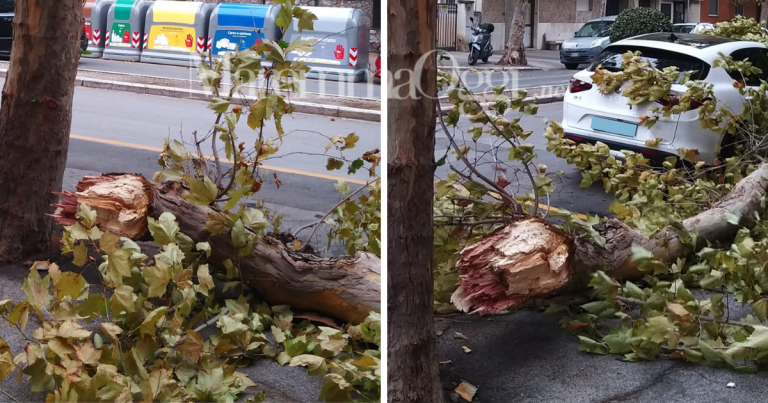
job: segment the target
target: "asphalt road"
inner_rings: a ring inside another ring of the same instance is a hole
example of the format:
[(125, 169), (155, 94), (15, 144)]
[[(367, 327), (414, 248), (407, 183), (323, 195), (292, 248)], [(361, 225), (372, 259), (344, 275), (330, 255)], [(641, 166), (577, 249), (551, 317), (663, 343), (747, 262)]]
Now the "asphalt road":
[(461, 77), (467, 86), (475, 92), (487, 92), (491, 91), (493, 87), (503, 85), (508, 88), (526, 88), (553, 85), (566, 84), (576, 71), (561, 69), (556, 70), (534, 70), (488, 71), (479, 71), (475, 72), (465, 71), (461, 72)]
[[(78, 87), (75, 92), (72, 127), (65, 179), (65, 188), (71, 188), (81, 176), (115, 172), (138, 173), (150, 178), (159, 170), (157, 159), (166, 138), (182, 139), (192, 144), (192, 132), (197, 131), (202, 136), (209, 132), (215, 120), (213, 112), (207, 108), (207, 102)], [(325, 169), (328, 156), (324, 154), (329, 137), (354, 133), (360, 137), (355, 148), (344, 152), (346, 158), (355, 159), (367, 151), (381, 148), (381, 129), (379, 123), (331, 118), (297, 113), (283, 118), (284, 144), (274, 156), (264, 162), (268, 174), (259, 196), (267, 202), (269, 208), (285, 215), (285, 230), (315, 222), (340, 201), (341, 197), (333, 185), (339, 180), (348, 181), (354, 190), (370, 179), (363, 170), (353, 175), (347, 175), (347, 168), (330, 172)], [(257, 135), (242, 119), (237, 126), (236, 132), (240, 141), (253, 148)], [(269, 121), (263, 135), (277, 139), (274, 123)], [(209, 140), (200, 145), (204, 154), (211, 155), (213, 151)], [(282, 185), (277, 188), (272, 172), (276, 173)], [(4, 80), (0, 80), (0, 86), (4, 86)]]
[[(542, 136), (549, 121), (560, 121), (562, 117), (562, 103), (540, 105), (538, 114), (534, 116), (522, 116), (521, 125), (524, 129), (534, 132), (523, 144), (534, 145), (537, 157), (532, 163), (546, 165), (548, 174), (553, 175), (559, 171), (565, 173), (560, 177), (553, 178), (556, 189), (549, 197), (549, 206), (583, 214), (604, 216), (613, 200), (611, 195), (606, 195), (600, 182), (587, 189), (580, 189), (581, 175), (575, 168), (546, 150), (546, 139)], [(489, 152), (500, 139), (484, 134), (478, 141), (476, 147), (472, 145), (472, 136), (465, 131), (475, 126), (463, 118), (454, 133), (460, 145), (467, 144), (478, 151), (470, 151), (468, 158), (473, 161), (478, 160), (477, 165), (481, 173), (490, 178), (496, 178), (500, 173), (495, 169), (497, 161), (508, 161), (509, 147), (500, 147), (496, 157)], [(530, 193), (532, 188), (530, 181), (526, 175), (515, 171), (515, 165), (510, 165), (502, 173), (508, 181), (512, 182), (509, 189), (514, 193)], [(438, 124), (435, 158), (438, 160), (444, 156), (449, 145), (447, 137)], [(437, 177), (444, 178), (451, 170), (451, 164), (459, 169), (465, 170), (464, 164), (449, 154), (445, 164), (436, 171)], [(547, 200), (543, 197), (539, 204), (547, 206)], [(511, 118), (521, 115), (510, 113), (506, 117)]]
[[(163, 65), (147, 63), (115, 61), (82, 57), (78, 69), (141, 75), (167, 78), (197, 80), (197, 70), (185, 67)], [(317, 93), (375, 99), (381, 99), (381, 86), (370, 82), (349, 83), (333, 81), (308, 79), (306, 83), (306, 91), (310, 93)]]

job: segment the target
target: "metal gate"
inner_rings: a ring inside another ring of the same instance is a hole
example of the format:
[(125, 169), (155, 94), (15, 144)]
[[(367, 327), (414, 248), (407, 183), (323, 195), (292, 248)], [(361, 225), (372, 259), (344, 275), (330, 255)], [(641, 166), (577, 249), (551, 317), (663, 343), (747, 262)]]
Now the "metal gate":
[(454, 0), (439, 0), (438, 4), (437, 33), (437, 48), (445, 50), (456, 50), (456, 43), (457, 37), (456, 33), (457, 27), (457, 5)]

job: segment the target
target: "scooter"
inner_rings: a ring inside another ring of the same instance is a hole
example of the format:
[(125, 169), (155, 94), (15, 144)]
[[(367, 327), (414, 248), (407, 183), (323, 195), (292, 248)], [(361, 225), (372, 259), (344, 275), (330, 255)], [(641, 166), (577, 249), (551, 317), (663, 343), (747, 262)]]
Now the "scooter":
[(483, 24), (474, 24), (474, 20), (471, 16), (470, 20), (474, 25), (471, 28), (472, 32), (469, 43), (470, 47), (468, 58), (468, 64), (473, 67), (480, 58), (486, 64), (493, 53), (493, 48), (491, 44), (491, 34), (494, 30), (494, 25), (489, 23)]

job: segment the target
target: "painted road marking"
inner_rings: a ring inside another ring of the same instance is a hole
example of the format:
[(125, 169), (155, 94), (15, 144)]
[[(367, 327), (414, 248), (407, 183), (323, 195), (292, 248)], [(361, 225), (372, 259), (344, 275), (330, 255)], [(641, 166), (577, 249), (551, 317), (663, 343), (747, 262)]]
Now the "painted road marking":
[[(262, 165), (263, 169), (272, 170), (278, 172), (293, 174), (318, 178), (336, 181), (342, 181), (353, 184), (366, 185), (367, 181), (349, 178), (345, 178), (326, 174), (310, 172), (286, 168), (275, 167), (266, 165)], [(70, 138), (87, 141), (111, 145), (156, 152), (163, 152), (162, 148), (106, 139), (97, 138), (75, 134), (71, 134)], [(233, 163), (231, 160), (225, 159), (221, 159), (222, 162)], [(205, 155), (206, 159), (213, 160), (213, 157)]]

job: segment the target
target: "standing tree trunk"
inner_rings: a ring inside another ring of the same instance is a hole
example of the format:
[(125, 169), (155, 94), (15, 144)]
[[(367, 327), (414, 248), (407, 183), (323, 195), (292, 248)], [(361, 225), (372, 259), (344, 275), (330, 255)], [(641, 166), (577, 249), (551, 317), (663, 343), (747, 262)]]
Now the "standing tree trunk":
[(759, 21), (763, 27), (764, 27), (768, 26), (768, 2), (763, 1), (762, 3), (757, 2), (760, 4), (760, 12)]
[(52, 205), (58, 198), (52, 193), (61, 189), (68, 148), (75, 78), (80, 54), (80, 29), (82, 17), (82, 0), (17, 0), (16, 4), (10, 65), (2, 95), (0, 114), (0, 266), (50, 248), (53, 219), (47, 215), (53, 212)]
[(600, 2), (601, 12), (600, 10), (600, 15), (601, 17), (605, 17), (606, 16), (607, 8), (607, 0), (601, 0)]
[(410, 0), (390, 0), (388, 7), (388, 56), (390, 84), (388, 107), (388, 130), (387, 137), (389, 158), (387, 163), (388, 183), (388, 271), (388, 402), (420, 402), (441, 403), (443, 399), (438, 370), (436, 334), (434, 329), (432, 260), (433, 254), (433, 187), (437, 84), (435, 27), (437, 20), (437, 5), (435, 0), (414, 1)]
[(498, 63), (499, 65), (512, 66), (527, 66), (527, 61), (525, 44), (524, 39), (526, 23), (530, 5), (528, 0), (514, 0), (514, 11), (512, 19), (512, 25), (510, 30), (505, 53)]

